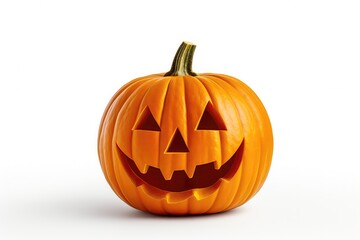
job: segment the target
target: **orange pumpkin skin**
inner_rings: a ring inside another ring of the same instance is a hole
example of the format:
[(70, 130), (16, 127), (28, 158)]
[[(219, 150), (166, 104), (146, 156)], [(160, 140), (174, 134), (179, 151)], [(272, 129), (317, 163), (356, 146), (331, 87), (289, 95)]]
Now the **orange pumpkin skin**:
[(176, 215), (217, 213), (235, 208), (245, 203), (260, 190), (269, 172), (273, 148), (273, 139), (270, 121), (265, 108), (257, 96), (249, 87), (239, 80), (228, 75), (205, 73), (191, 76), (185, 70), (185, 74), (167, 76), (156, 74), (135, 79), (125, 85), (113, 96), (104, 113), (100, 126), (98, 140), (98, 150), (101, 166), (106, 179), (113, 190), (124, 202), (137, 209), (157, 214), (172, 214)]

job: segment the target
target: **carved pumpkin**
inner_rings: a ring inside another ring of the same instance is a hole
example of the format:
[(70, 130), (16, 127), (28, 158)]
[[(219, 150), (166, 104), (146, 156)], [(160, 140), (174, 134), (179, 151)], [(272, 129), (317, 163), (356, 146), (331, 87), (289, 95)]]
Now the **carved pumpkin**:
[(260, 100), (252, 90), (238, 79), (223, 74), (196, 74), (192, 72), (191, 66), (195, 45), (183, 42), (175, 57), (171, 70), (165, 74), (155, 74), (135, 79), (123, 86), (113, 97), (105, 110), (100, 127), (98, 141), (98, 153), (103, 172), (108, 182), (114, 191), (123, 201), (137, 209), (157, 214), (205, 214), (225, 211), (242, 205), (258, 192), (266, 179), (271, 163), (273, 144), (271, 125), (266, 111)]

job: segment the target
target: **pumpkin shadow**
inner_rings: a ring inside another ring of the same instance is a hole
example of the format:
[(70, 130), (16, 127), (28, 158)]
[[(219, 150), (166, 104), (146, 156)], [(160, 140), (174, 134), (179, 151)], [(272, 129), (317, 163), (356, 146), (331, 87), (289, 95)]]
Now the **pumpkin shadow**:
[(127, 213), (128, 214), (127, 216), (131, 218), (138, 219), (159, 219), (174, 220), (183, 219), (190, 220), (188, 219), (214, 218), (232, 216), (240, 214), (244, 211), (244, 206), (243, 208), (239, 208), (223, 212), (209, 214), (205, 214), (185, 215), (161, 215), (145, 212), (140, 211), (135, 209), (129, 209), (132, 211)]
[(246, 209), (243, 207), (234, 209), (224, 212), (209, 214), (184, 215), (161, 215), (140, 211), (124, 204), (122, 208), (116, 207), (116, 209), (112, 209), (108, 208), (109, 209), (100, 208), (102, 209), (97, 209), (96, 213), (99, 216), (107, 218), (115, 218), (140, 219), (145, 219), (172, 220), (187, 219), (185, 220), (194, 219), (203, 219), (201, 218), (207, 219), (223, 217), (228, 217), (237, 215), (241, 215)]
[(188, 215), (158, 215), (140, 211), (129, 206), (124, 203), (118, 201), (114, 201), (110, 199), (99, 198), (91, 200), (79, 198), (77, 199), (71, 198), (73, 199), (59, 199), (51, 201), (50, 199), (38, 205), (38, 214), (44, 213), (45, 215), (61, 216), (65, 218), (72, 217), (84, 219), (97, 219), (120, 220), (140, 220), (153, 219), (161, 221), (161, 220), (198, 219), (206, 219), (233, 216), (234, 214), (241, 215), (245, 208), (243, 207), (220, 213), (210, 214)]

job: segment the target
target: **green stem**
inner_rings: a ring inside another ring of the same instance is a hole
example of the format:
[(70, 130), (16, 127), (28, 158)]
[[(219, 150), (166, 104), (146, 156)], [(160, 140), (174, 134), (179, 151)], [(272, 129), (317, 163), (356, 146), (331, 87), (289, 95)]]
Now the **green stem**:
[(169, 72), (168, 72), (163, 76), (196, 76), (197, 74), (193, 72), (192, 71), (192, 63), (193, 55), (196, 47), (197, 46), (193, 44), (188, 42), (183, 42), (178, 49), (173, 61), (172, 66)]

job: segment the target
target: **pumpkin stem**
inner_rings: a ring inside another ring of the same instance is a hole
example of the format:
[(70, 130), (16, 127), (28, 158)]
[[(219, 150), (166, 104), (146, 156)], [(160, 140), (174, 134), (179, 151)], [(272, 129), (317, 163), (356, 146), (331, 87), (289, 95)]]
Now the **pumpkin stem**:
[(188, 76), (188, 75), (192, 76), (196, 76), (197, 74), (193, 72), (192, 71), (192, 63), (193, 55), (196, 47), (197, 46), (193, 44), (188, 42), (183, 42), (178, 49), (174, 58), (170, 71), (165, 74), (164, 76)]

